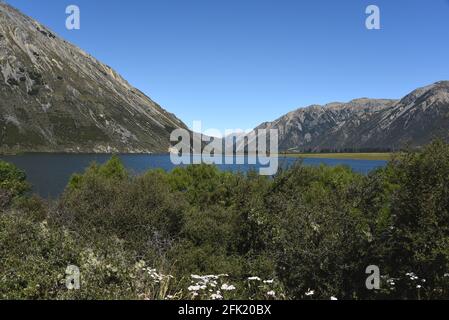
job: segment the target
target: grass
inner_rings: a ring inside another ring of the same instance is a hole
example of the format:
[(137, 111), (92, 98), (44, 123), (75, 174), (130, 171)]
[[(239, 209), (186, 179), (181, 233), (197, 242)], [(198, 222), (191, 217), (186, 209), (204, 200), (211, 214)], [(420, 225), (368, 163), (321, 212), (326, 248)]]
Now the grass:
[(315, 158), (324, 159), (322, 158), (331, 159), (340, 159), (363, 160), (390, 160), (392, 153), (287, 153), (283, 155), (287, 157), (308, 158)]

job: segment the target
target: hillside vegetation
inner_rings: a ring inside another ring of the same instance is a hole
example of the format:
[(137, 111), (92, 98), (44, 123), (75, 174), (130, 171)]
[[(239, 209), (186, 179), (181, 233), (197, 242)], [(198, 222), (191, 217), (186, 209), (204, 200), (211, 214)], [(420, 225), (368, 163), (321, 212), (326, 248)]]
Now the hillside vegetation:
[[(235, 174), (220, 171), (212, 166), (202, 165), (176, 169), (169, 173), (155, 169), (137, 177), (128, 173), (116, 156), (103, 166), (94, 164), (82, 174), (73, 176), (64, 193), (58, 200), (50, 203), (28, 194), (25, 174), (11, 165), (0, 162), (0, 299), (314, 299), (426, 299), (449, 298), (449, 145), (438, 140), (419, 152), (406, 152), (393, 156), (388, 165), (366, 176), (357, 174), (346, 167), (307, 167), (299, 163), (272, 178), (262, 177), (255, 173)], [(382, 273), (380, 290), (368, 290), (364, 284), (368, 276), (365, 271), (369, 265), (377, 265)], [(81, 274), (80, 290), (67, 290), (65, 269), (70, 265), (79, 267)]]

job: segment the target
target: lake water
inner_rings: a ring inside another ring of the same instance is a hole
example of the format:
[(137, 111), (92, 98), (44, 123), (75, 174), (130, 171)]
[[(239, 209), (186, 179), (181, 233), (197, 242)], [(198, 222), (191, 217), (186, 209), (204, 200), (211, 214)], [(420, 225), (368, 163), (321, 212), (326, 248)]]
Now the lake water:
[[(64, 189), (71, 175), (75, 173), (82, 173), (92, 162), (103, 163), (110, 159), (111, 155), (101, 154), (24, 154), (13, 156), (0, 156), (1, 160), (13, 163), (18, 167), (27, 173), (28, 180), (33, 186), (33, 191), (43, 197), (49, 198), (57, 197)], [(170, 160), (170, 155), (147, 155), (125, 154), (120, 156), (121, 160), (130, 171), (137, 174), (142, 173), (150, 169), (160, 168), (169, 171), (175, 167)], [(304, 164), (309, 165), (317, 165), (324, 164), (332, 166), (341, 165), (347, 165), (357, 172), (365, 174), (376, 168), (384, 166), (387, 161), (367, 160), (327, 159), (304, 159)], [(251, 168), (258, 169), (261, 165), (251, 165), (246, 162), (246, 164), (238, 165), (217, 165), (221, 170), (225, 170), (246, 172)], [(279, 159), (279, 165), (283, 167), (291, 165), (299, 159), (283, 157)]]

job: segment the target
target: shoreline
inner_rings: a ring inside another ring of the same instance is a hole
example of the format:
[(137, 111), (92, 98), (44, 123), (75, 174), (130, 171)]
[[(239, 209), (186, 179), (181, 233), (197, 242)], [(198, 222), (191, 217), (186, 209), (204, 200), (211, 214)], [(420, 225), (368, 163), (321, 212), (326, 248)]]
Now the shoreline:
[[(357, 160), (379, 160), (386, 161), (391, 160), (393, 153), (368, 153), (363, 153), (280, 153), (276, 155), (279, 157), (293, 158), (316, 159), (334, 159)], [(143, 153), (129, 153), (110, 153), (82, 152), (19, 152), (17, 153), (0, 153), (0, 157), (5, 157), (29, 155), (75, 155), (73, 156), (82, 155), (143, 155), (154, 156), (171, 155), (167, 152)], [(233, 156), (247, 156), (244, 154), (236, 154)], [(254, 154), (253, 157), (258, 155)], [(194, 153), (189, 155), (195, 155)]]
[(393, 153), (301, 153), (295, 154), (297, 153), (287, 153), (282, 156), (293, 158), (302, 158), (325, 159), (335, 159), (358, 160), (381, 160), (386, 161), (391, 160)]

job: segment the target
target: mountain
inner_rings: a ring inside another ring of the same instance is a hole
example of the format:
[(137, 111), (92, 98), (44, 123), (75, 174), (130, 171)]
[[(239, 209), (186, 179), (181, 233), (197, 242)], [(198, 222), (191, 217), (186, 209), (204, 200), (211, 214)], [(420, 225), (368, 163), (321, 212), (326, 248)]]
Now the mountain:
[(166, 111), (140, 91), (132, 86), (111, 68), (75, 46), (62, 39), (43, 25), (6, 4), (0, 2), (0, 152), (167, 152), (170, 144), (169, 139), (170, 132), (176, 128), (187, 128), (184, 124), (172, 114)]
[(400, 100), (370, 99), (366, 98), (358, 99), (345, 103), (336, 102), (325, 105), (313, 105), (305, 108), (301, 108), (287, 114), (274, 121), (261, 124), (255, 129), (279, 129), (279, 147), (281, 151), (359, 151), (392, 150), (407, 146), (418, 147), (423, 145), (436, 138), (441, 138), (449, 142), (449, 81), (441, 81), (426, 87), (419, 88)]

